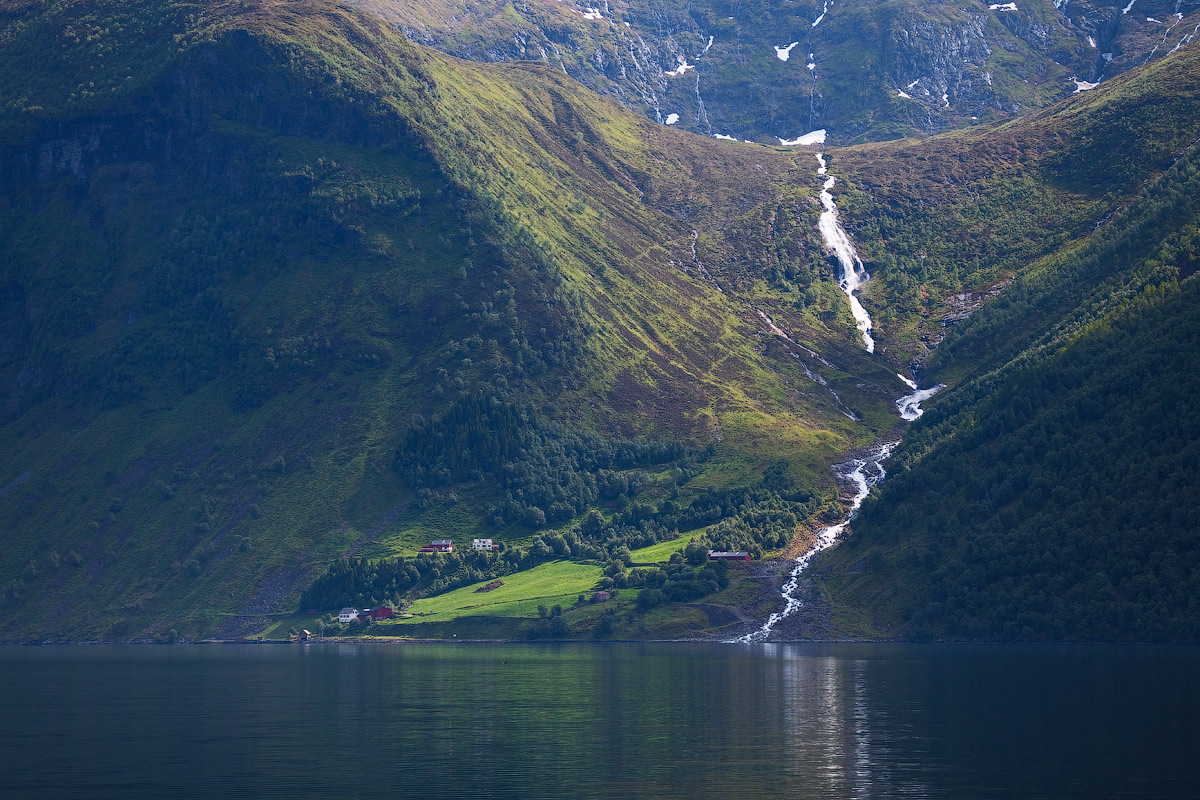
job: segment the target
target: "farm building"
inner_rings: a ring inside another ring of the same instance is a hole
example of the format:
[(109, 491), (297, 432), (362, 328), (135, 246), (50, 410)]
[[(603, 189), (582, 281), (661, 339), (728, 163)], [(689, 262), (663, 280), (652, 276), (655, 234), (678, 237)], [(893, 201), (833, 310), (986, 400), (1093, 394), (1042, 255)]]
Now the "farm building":
[(340, 610), (338, 621), (343, 624), (351, 622), (356, 620), (359, 614), (358, 609), (347, 607)]
[(489, 538), (476, 538), (472, 540), (472, 549), (476, 551), (491, 551), (499, 549), (499, 545), (493, 544), (493, 540)]
[(749, 552), (741, 551), (709, 551), (708, 555), (709, 561), (751, 561), (752, 558)]
[(436, 552), (453, 553), (453, 544), (452, 540), (446, 539), (436, 539), (431, 542), (431, 544), (420, 548), (418, 552), (426, 553), (429, 552)]
[(372, 620), (389, 619), (395, 617), (395, 611), (389, 607), (380, 605), (372, 608), (360, 614), (360, 618), (364, 616)]

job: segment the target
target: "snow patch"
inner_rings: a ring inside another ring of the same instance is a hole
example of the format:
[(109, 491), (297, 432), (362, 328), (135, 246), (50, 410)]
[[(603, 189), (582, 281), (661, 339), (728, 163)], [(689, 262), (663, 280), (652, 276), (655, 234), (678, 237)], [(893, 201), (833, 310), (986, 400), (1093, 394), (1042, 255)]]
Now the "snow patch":
[(1099, 84), (1079, 80), (1073, 77), (1071, 80), (1076, 87), (1073, 93), (1078, 93), (1093, 89)]
[(947, 93), (943, 93), (942, 98), (941, 97), (943, 104), (946, 108), (950, 106), (950, 104)]
[(789, 60), (791, 50), (799, 44), (799, 42), (792, 42), (792, 43), (783, 48), (776, 46), (773, 47), (777, 58), (781, 61), (786, 62)]
[(898, 97), (908, 99), (912, 99), (910, 95), (901, 89), (898, 93)]
[(666, 117), (665, 122), (666, 125), (674, 125), (679, 119), (679, 115), (676, 113), (671, 113)]
[(820, 15), (811, 23), (811, 27), (813, 28), (817, 27), (827, 14), (829, 6), (829, 0), (824, 0), (822, 10)]
[(918, 390), (918, 386), (915, 381), (901, 374), (897, 373), (897, 377), (903, 382), (910, 388), (914, 390)]
[(599, 9), (591, 7), (588, 7), (585, 12), (580, 12), (585, 19), (595, 21), (604, 19)]
[(1094, 38), (1088, 35), (1087, 40), (1089, 44), (1091, 48), (1097, 48), (1097, 44)]
[(997, 3), (989, 5), (989, 9), (996, 11), (1017, 12), (1018, 10), (1015, 2), (1001, 4)]
[(778, 137), (781, 146), (806, 146), (824, 143), (826, 138), (826, 129), (819, 129), (805, 134), (794, 139), (788, 140)]
[(1124, 7), (1121, 11), (1122, 15), (1126, 15), (1132, 8), (1137, 0), (1129, 0), (1128, 5)]
[(1155, 23), (1162, 24), (1162, 22), (1152, 17), (1146, 17), (1146, 21)]
[(694, 65), (689, 65), (684, 57), (678, 57), (679, 65), (673, 70), (664, 72), (664, 75), (671, 77), (676, 77), (681, 76), (687, 72), (695, 69)]
[(810, 62), (806, 64), (807, 69), (811, 71), (815, 70), (816, 66), (815, 62)]

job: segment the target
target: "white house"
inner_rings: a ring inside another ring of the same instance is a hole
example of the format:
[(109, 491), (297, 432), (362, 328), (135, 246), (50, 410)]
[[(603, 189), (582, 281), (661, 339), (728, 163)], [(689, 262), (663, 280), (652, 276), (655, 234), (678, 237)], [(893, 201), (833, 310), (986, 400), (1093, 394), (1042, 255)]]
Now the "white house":
[(492, 539), (488, 538), (476, 538), (472, 540), (472, 549), (478, 551), (489, 551), (497, 548), (493, 544)]
[(354, 608), (346, 607), (339, 612), (339, 623), (348, 623), (356, 620), (359, 613), (358, 609)]

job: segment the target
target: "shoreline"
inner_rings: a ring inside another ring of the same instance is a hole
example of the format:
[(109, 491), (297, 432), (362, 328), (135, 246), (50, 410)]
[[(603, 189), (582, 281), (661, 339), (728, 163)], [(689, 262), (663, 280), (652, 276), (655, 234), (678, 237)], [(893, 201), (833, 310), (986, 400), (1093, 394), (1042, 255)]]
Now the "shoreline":
[(512, 639), (421, 639), (398, 637), (354, 637), (350, 638), (326, 638), (302, 643), (286, 640), (239, 641), (214, 639), (170, 642), (134, 641), (50, 641), (0, 642), (0, 649), (35, 648), (222, 646), (238, 645), (249, 646), (352, 644), (367, 645), (482, 644), (511, 645), (577, 644), (598, 645), (627, 644), (713, 644), (732, 646), (866, 644), (956, 646), (1004, 646), (1169, 647), (1200, 647), (1200, 640), (1190, 641), (1084, 641), (1062, 640), (1043, 641), (1027, 640), (928, 640), (848, 638), (779, 640), (752, 642), (735, 642), (712, 638), (654, 639), (540, 639), (534, 640)]

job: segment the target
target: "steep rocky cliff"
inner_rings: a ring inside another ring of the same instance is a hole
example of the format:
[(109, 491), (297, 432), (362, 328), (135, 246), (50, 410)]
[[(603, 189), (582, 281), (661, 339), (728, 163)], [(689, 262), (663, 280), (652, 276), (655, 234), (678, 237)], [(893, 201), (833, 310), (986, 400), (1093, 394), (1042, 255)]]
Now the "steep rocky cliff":
[(410, 37), (468, 60), (541, 60), (655, 120), (707, 134), (770, 142), (825, 128), (832, 142), (884, 139), (935, 132), (1014, 116), (1046, 105), (1171, 51), (1195, 38), (1200, 27), (1196, 0), (1114, 0), (1110, 3), (1074, 0), (1021, 0), (1005, 3), (971, 3), (840, 0), (726, 3), (709, 0), (619, 0), (590, 7), (585, 0), (530, 0), (452, 4), (359, 0), (386, 15)]

